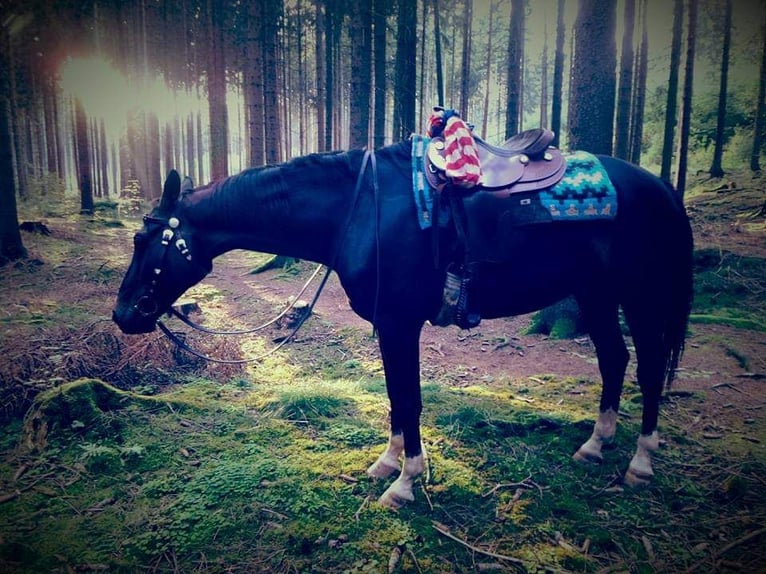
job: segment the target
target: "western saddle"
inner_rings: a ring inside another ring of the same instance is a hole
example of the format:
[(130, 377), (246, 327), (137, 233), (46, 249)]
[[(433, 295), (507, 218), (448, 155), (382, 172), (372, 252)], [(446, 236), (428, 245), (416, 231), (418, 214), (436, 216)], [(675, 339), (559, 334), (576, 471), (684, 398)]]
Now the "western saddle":
[[(566, 161), (561, 152), (551, 144), (555, 136), (552, 131), (541, 127), (521, 132), (499, 146), (492, 145), (474, 135), (482, 172), (478, 187), (466, 189), (452, 185), (446, 174), (445, 143), (442, 137), (434, 137), (429, 142), (426, 154), (425, 176), (429, 183), (449, 204), (457, 234), (463, 250), (463, 263), (450, 264), (444, 289), (442, 309), (431, 322), (436, 325), (456, 324), (462, 328), (473, 328), (481, 321), (480, 302), (476, 294), (480, 263), (489, 260), (488, 253), (497, 252), (496, 246), (483, 230), (498, 225), (489, 218), (497, 218), (502, 204), (514, 194), (550, 188), (562, 179), (566, 168)], [(438, 261), (438, 241), (434, 235), (435, 257)]]
[[(473, 191), (487, 191), (498, 197), (507, 197), (514, 193), (547, 188), (556, 184), (563, 176), (566, 166), (565, 160), (559, 149), (550, 146), (554, 136), (553, 132), (544, 128), (536, 128), (521, 132), (509, 139), (500, 146), (494, 146), (474, 135), (482, 172), (480, 183)], [(440, 192), (451, 183), (445, 173), (446, 161), (444, 157), (445, 142), (441, 137), (435, 137), (429, 143), (427, 153), (426, 176), (431, 186)]]

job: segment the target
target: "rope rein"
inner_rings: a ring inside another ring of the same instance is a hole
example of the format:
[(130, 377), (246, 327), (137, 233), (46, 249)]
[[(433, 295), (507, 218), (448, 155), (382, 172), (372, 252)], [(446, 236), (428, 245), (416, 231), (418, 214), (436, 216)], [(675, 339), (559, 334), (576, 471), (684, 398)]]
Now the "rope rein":
[[(307, 310), (303, 315), (290, 333), (279, 341), (277, 345), (268, 351), (255, 357), (240, 359), (220, 359), (208, 356), (196, 350), (190, 346), (174, 332), (169, 329), (161, 320), (156, 323), (165, 336), (181, 349), (195, 356), (208, 362), (219, 364), (244, 364), (261, 361), (274, 353), (286, 344), (295, 336), (306, 320), (312, 313), (314, 307), (332, 271), (328, 267)], [(321, 267), (315, 271), (310, 280), (314, 278)], [(280, 317), (284, 315), (292, 306), (281, 313)], [(252, 330), (246, 330), (242, 333), (252, 332)], [(231, 334), (223, 332), (218, 334)], [(269, 323), (274, 323), (275, 319)], [(181, 315), (177, 312), (176, 316)]]

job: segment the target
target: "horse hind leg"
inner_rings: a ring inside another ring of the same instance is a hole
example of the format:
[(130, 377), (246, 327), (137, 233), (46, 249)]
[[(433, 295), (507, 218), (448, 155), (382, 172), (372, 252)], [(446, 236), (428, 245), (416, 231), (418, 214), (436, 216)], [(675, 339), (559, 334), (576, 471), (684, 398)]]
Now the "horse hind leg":
[(578, 301), (589, 329), (590, 337), (596, 349), (599, 368), (602, 380), (602, 390), (599, 408), (599, 414), (591, 436), (578, 450), (573, 456), (576, 461), (587, 463), (599, 463), (603, 462), (602, 447), (612, 442), (616, 431), (617, 417), (625, 372), (629, 359), (629, 354), (620, 329), (618, 314), (618, 306), (614, 304), (600, 305), (594, 301)]
[(654, 476), (652, 465), (652, 453), (659, 448), (659, 436), (657, 431), (660, 401), (663, 387), (667, 357), (662, 341), (661, 335), (653, 330), (631, 325), (637, 358), (637, 376), (643, 399), (642, 423), (635, 453), (629, 464), (625, 477), (625, 484), (634, 487), (642, 486), (648, 484)]

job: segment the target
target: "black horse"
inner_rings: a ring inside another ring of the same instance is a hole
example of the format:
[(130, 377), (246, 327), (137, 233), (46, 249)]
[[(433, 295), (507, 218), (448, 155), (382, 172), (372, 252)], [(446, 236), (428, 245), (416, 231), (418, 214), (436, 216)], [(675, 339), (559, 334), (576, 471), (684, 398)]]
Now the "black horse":
[[(373, 324), (378, 334), (391, 410), (389, 445), (367, 472), (381, 478), (401, 473), (380, 499), (393, 508), (413, 499), (413, 480), (425, 469), (418, 421), (421, 413), (419, 338), (423, 324), (441, 312), (446, 271), (457, 236), (453, 225), (441, 229), (435, 242), (432, 229), (422, 229), (417, 220), (411, 169), (411, 141), (385, 147), (373, 153), (354, 151), (307, 155), (279, 165), (252, 169), (199, 189), (183, 189), (178, 173), (170, 171), (158, 206), (144, 220), (144, 228), (135, 235), (133, 259), (120, 288), (113, 317), (124, 333), (145, 333), (154, 330), (158, 319), (182, 293), (210, 273), (214, 257), (236, 248), (276, 253), (322, 263), (335, 270), (356, 313)], [(573, 456), (580, 461), (600, 462), (602, 445), (614, 438), (620, 396), (629, 355), (621, 330), (618, 313), (621, 306), (635, 346), (638, 378), (644, 402), (641, 432), (624, 480), (631, 485), (646, 482), (652, 477), (651, 452), (658, 447), (658, 408), (664, 384), (670, 384), (683, 348), (692, 294), (692, 234), (681, 200), (671, 187), (647, 171), (612, 157), (599, 157), (618, 195), (619, 210), (614, 220), (597, 222), (556, 222), (517, 228), (507, 260), (481, 264), (476, 295), (484, 319), (520, 314), (543, 308), (571, 294), (576, 298), (595, 347), (603, 383), (598, 418), (591, 436)], [(434, 243), (440, 244), (438, 265), (434, 257)]]

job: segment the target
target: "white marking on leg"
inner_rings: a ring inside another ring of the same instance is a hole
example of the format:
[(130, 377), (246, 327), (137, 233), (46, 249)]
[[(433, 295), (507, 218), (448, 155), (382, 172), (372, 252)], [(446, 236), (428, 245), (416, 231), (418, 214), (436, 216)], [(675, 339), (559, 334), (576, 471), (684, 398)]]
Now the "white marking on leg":
[(656, 451), (659, 447), (659, 436), (656, 430), (649, 435), (639, 435), (637, 442), (637, 447), (636, 452), (630, 463), (625, 476), (625, 483), (630, 486), (635, 487), (644, 485), (650, 482), (654, 475), (651, 462), (651, 458), (652, 452)]
[(379, 500), (380, 504), (393, 509), (397, 509), (404, 505), (407, 501), (414, 501), (414, 496), (413, 487), (415, 479), (424, 472), (425, 466), (424, 453), (414, 457), (406, 457), (400, 475), (384, 493)]
[(574, 459), (580, 462), (600, 463), (603, 461), (602, 450), (603, 445), (612, 443), (616, 430), (617, 418), (617, 412), (610, 408), (603, 412), (600, 412), (591, 437), (583, 444), (573, 456)]
[(404, 450), (404, 440), (402, 434), (391, 434), (386, 449), (372, 465), (367, 470), (368, 475), (375, 478), (387, 478), (395, 473), (399, 470), (400, 464), (399, 460)]

